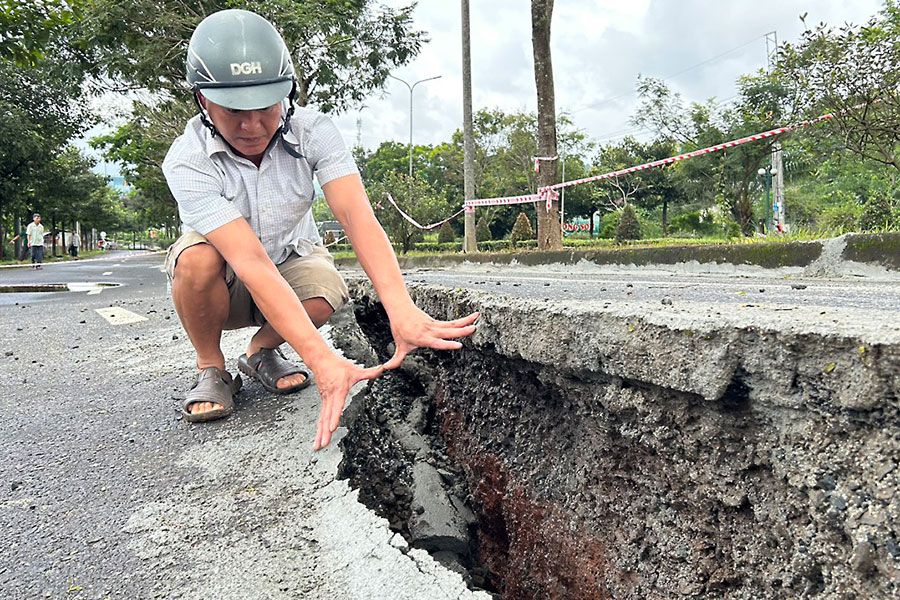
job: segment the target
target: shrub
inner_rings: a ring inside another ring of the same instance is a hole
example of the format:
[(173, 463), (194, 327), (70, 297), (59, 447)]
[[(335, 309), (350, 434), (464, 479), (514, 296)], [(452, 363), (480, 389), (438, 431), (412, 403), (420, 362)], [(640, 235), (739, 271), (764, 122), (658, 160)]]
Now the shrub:
[(673, 218), (669, 225), (670, 231), (689, 233), (700, 235), (712, 235), (716, 233), (716, 226), (712, 218), (701, 215), (701, 211), (695, 210), (678, 215)]
[(605, 214), (600, 218), (599, 231), (599, 237), (607, 239), (612, 239), (615, 235), (616, 229), (618, 225), (621, 214), (621, 211), (614, 211)]
[(534, 232), (529, 219), (524, 212), (520, 212), (515, 222), (510, 235), (510, 242), (513, 248), (515, 248), (519, 242), (534, 239)]
[(487, 221), (485, 217), (481, 217), (477, 222), (475, 230), (476, 242), (486, 242), (491, 240), (491, 233)]
[(449, 222), (446, 222), (439, 227), (437, 239), (438, 243), (450, 243), (455, 241), (456, 237), (455, 232)]
[(622, 210), (620, 216), (615, 232), (615, 241), (620, 242), (627, 240), (637, 240), (641, 239), (641, 227), (634, 209), (631, 204), (626, 204)]
[(846, 203), (827, 207), (823, 211), (821, 222), (823, 226), (832, 232), (841, 234), (847, 232), (856, 230), (862, 211), (862, 207), (855, 203)]
[(868, 199), (863, 206), (862, 211), (858, 219), (858, 227), (860, 231), (878, 231), (890, 228), (893, 215), (893, 209), (891, 201), (887, 196), (881, 195), (876, 195)]

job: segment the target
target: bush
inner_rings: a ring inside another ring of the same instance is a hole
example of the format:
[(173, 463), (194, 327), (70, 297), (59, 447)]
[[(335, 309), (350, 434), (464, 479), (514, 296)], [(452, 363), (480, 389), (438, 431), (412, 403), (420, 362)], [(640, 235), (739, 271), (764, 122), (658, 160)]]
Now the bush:
[(700, 210), (696, 210), (675, 216), (671, 221), (669, 225), (670, 231), (675, 232), (691, 233), (702, 236), (708, 236), (713, 235), (718, 231), (712, 218), (702, 216)]
[(620, 242), (627, 240), (637, 240), (641, 239), (641, 227), (634, 209), (631, 204), (626, 204), (622, 210), (619, 219), (615, 232), (615, 241)]
[(437, 239), (438, 243), (450, 243), (455, 241), (456, 237), (455, 231), (448, 221), (446, 222), (439, 227)]
[(515, 248), (519, 242), (534, 239), (534, 232), (529, 219), (524, 212), (520, 212), (515, 222), (510, 235), (510, 242), (513, 248)]
[(821, 224), (827, 229), (832, 232), (840, 234), (851, 231), (855, 231), (861, 216), (862, 208), (859, 204), (852, 203), (839, 204), (825, 208), (822, 215)]
[(477, 222), (475, 230), (476, 242), (486, 242), (491, 240), (491, 233), (487, 221), (485, 217), (481, 217)]
[(870, 198), (864, 204), (858, 219), (858, 227), (860, 231), (881, 231), (890, 228), (893, 220), (893, 209), (891, 201), (887, 196), (878, 195)]
[(607, 239), (612, 239), (615, 235), (616, 229), (618, 225), (621, 214), (621, 211), (614, 211), (605, 214), (600, 218), (599, 229), (599, 237)]

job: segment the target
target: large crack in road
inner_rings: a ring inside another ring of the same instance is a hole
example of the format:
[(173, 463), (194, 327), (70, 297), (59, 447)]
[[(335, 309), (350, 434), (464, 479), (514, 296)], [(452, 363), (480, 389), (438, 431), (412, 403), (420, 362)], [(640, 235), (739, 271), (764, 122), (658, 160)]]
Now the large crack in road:
[[(393, 529), (449, 567), (466, 573), (469, 585), (494, 591), (504, 598), (793, 597), (894, 597), (900, 590), (900, 502), (898, 498), (900, 330), (870, 312), (847, 310), (821, 324), (817, 309), (798, 310), (789, 324), (766, 317), (766, 307), (729, 315), (704, 315), (695, 306), (681, 313), (668, 307), (624, 306), (603, 310), (596, 306), (552, 307), (545, 303), (433, 286), (412, 286), (416, 303), (443, 319), (479, 309), (483, 316), (479, 331), (460, 352), (419, 352), (402, 369), (375, 382), (350, 408), (341, 470), (366, 504), (387, 518)], [(382, 309), (367, 283), (354, 284), (355, 319), (346, 317), (335, 325), (336, 342), (350, 355), (363, 360), (388, 356), (390, 335)]]

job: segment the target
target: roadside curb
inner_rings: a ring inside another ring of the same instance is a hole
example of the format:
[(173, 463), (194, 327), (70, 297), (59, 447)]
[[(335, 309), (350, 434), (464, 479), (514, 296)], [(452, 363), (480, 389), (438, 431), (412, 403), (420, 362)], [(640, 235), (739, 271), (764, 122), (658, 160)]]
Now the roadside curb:
[[(614, 265), (644, 267), (655, 265), (696, 265), (746, 267), (758, 267), (766, 269), (790, 269), (799, 275), (814, 276), (870, 275), (874, 272), (883, 275), (896, 276), (900, 270), (900, 233), (891, 232), (879, 234), (850, 234), (830, 239), (804, 242), (766, 243), (734, 245), (605, 248), (601, 249), (550, 251), (531, 250), (512, 253), (494, 253), (454, 254), (427, 256), (398, 256), (399, 265), (405, 269), (469, 263), (514, 264), (530, 266), (549, 264), (574, 264), (584, 261), (598, 265), (610, 266)], [(353, 257), (334, 261), (341, 266), (354, 266), (358, 263)]]

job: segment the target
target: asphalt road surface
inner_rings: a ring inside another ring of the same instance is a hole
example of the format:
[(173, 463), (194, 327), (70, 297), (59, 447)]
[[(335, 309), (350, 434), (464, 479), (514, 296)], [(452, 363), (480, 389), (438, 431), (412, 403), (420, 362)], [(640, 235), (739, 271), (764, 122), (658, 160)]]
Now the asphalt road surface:
[[(181, 422), (175, 407), (193, 381), (194, 355), (169, 301), (161, 254), (120, 251), (95, 259), (47, 265), (38, 272), (25, 267), (0, 269), (0, 358), (0, 589), (4, 598), (471, 598), (459, 575), (447, 572), (422, 551), (412, 550), (379, 519), (359, 504), (346, 482), (333, 478), (341, 455), (335, 445), (319, 453), (311, 452), (319, 401), (314, 386), (287, 398), (270, 395), (255, 382), (246, 381), (232, 418), (202, 426)], [(748, 306), (769, 306), (778, 311), (799, 311), (827, 321), (830, 311), (888, 319), (900, 315), (900, 281), (801, 279), (767, 274), (689, 275), (575, 265), (525, 269), (482, 267), (410, 271), (408, 280), (532, 298), (550, 302), (646, 302), (660, 306), (716, 305), (724, 315)], [(222, 346), (232, 372), (251, 332), (225, 332)], [(8, 293), (8, 285), (67, 284), (75, 291)]]
[[(335, 442), (323, 452), (311, 452), (319, 401), (314, 386), (289, 397), (272, 396), (254, 382), (246, 382), (231, 419), (203, 425), (190, 425), (180, 420), (174, 406), (193, 382), (193, 355), (167, 294), (162, 255), (118, 252), (93, 260), (46, 265), (41, 272), (23, 268), (0, 269), (0, 286), (36, 283), (119, 283), (118, 287), (82, 285), (69, 292), (0, 294), (0, 569), (0, 597), (13, 599), (64, 598), (220, 598), (224, 599), (339, 598), (474, 598), (459, 576), (440, 567), (424, 551), (407, 549), (405, 542), (356, 500), (356, 493), (334, 478), (340, 455)], [(251, 330), (225, 333), (222, 345), (233, 371)]]

